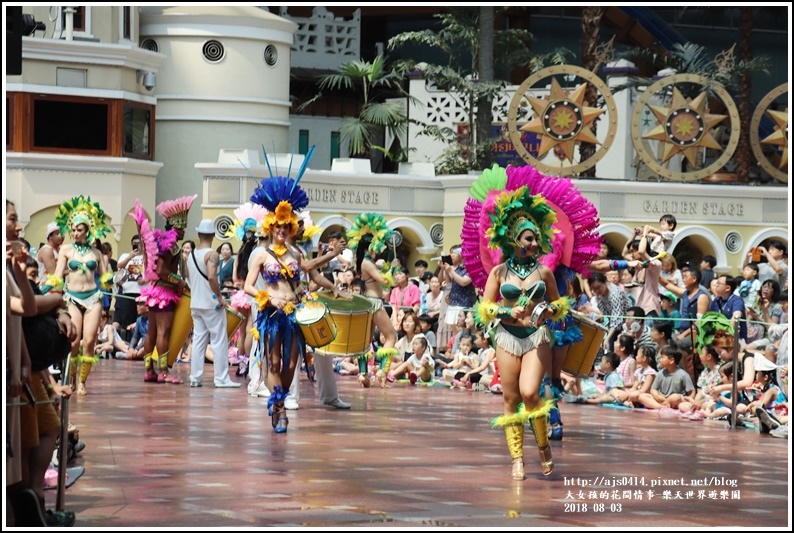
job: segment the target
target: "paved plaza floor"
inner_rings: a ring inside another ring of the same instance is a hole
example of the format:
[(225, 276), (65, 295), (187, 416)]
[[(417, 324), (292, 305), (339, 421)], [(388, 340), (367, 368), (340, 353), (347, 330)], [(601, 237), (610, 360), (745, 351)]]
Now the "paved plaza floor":
[[(790, 442), (746, 429), (729, 430), (725, 422), (702, 422), (662, 418), (653, 413), (584, 405), (562, 405), (565, 440), (552, 443), (556, 468), (549, 478), (542, 477), (534, 439), (528, 431), (525, 441), (526, 481), (510, 479), (510, 462), (503, 431), (490, 428), (490, 419), (502, 412), (502, 397), (491, 394), (396, 382), (391, 389), (360, 389), (354, 377), (336, 376), (342, 398), (353, 405), (349, 412), (320, 405), (316, 385), (302, 381), (299, 411), (289, 411), (289, 432), (275, 435), (266, 412), (266, 399), (248, 397), (246, 390), (143, 383), (143, 362), (103, 360), (90, 375), (87, 396), (70, 401), (71, 419), (88, 445), (76, 462), (87, 471), (67, 492), (66, 508), (77, 512), (77, 527), (302, 528), (394, 527), (549, 528), (620, 527), (641, 528), (782, 527), (789, 525)], [(177, 365), (176, 373), (187, 382), (189, 365)], [(47, 491), (48, 506), (54, 505), (55, 491)], [(204, 373), (211, 383), (211, 366)]]

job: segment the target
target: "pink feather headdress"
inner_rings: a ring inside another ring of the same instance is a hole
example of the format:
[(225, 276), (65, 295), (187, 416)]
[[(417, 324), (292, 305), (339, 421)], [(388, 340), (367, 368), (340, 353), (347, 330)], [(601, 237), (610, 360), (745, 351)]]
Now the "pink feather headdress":
[(196, 194), (192, 196), (185, 196), (172, 200), (162, 202), (155, 207), (158, 213), (166, 219), (172, 227), (182, 229), (186, 228), (187, 224), (188, 212), (198, 195)]

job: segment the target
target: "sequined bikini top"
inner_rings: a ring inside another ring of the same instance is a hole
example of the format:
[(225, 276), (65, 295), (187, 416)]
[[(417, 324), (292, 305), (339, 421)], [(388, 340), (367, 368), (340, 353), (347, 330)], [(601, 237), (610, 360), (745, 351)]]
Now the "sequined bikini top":
[(73, 259), (67, 263), (68, 268), (72, 271), (76, 271), (80, 270), (83, 265), (89, 269), (89, 270), (93, 271), (97, 269), (98, 263), (94, 260), (90, 260), (84, 263)]
[(544, 300), (546, 291), (546, 286), (544, 281), (540, 280), (532, 283), (530, 286), (524, 289), (515, 285), (506, 283), (501, 285), (500, 292), (502, 298), (509, 301), (516, 300), (522, 296), (529, 296), (530, 300), (534, 302), (538, 302)]
[[(266, 263), (263, 265), (262, 276), (267, 283), (273, 283), (284, 280), (290, 280), (294, 282), (299, 282), (300, 280), (302, 271), (299, 265), (295, 260), (289, 263), (286, 263), (284, 269), (279, 263), (273, 262)], [(283, 271), (287, 269), (287, 273)]]

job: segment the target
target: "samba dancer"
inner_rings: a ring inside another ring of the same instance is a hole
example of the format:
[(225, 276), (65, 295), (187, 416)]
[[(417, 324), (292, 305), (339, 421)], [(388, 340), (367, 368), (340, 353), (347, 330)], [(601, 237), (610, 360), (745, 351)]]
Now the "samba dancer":
[(539, 262), (540, 255), (553, 253), (555, 213), (541, 195), (531, 195), (527, 185), (504, 191), (509, 182), (503, 168), (495, 167), (484, 172), (470, 190), (473, 199), (466, 205), (469, 213), (477, 209), (489, 220), (481, 220), (480, 230), (491, 224), (485, 233), (491, 249), (500, 249), (506, 260), (490, 269), (482, 298), (475, 307), (477, 322), (493, 335), (503, 388), (504, 414), (493, 420), (493, 425), (504, 429), (513, 463), (512, 479), (524, 480), (523, 445), (524, 422), (530, 421), (540, 454), (542, 475), (549, 475), (554, 467), (548, 436), (547, 416), (554, 402), (541, 400), (540, 389), (543, 377), (551, 371), (552, 360), (551, 343), (554, 337), (545, 321), (561, 322), (570, 312), (571, 300), (559, 296), (553, 270)]
[[(576, 274), (589, 275), (588, 268), (600, 252), (602, 240), (597, 231), (599, 222), (596, 209), (578, 190), (569, 179), (543, 175), (531, 166), (501, 168), (496, 166), (483, 174), (495, 177), (497, 191), (504, 183), (504, 188), (511, 191), (526, 185), (531, 194), (541, 196), (556, 213), (557, 220), (553, 225), (554, 234), (551, 238), (552, 252), (542, 256), (539, 261), (553, 271), (558, 294), (563, 297), (568, 291), (568, 286)], [(464, 240), (464, 262), (476, 286), (482, 288), (488, 273), (489, 263), (497, 263), (498, 253), (490, 252), (484, 230), (480, 226), (490, 226), (488, 211), (482, 209), (482, 203), (473, 197), (467, 203), (462, 236)], [(583, 335), (571, 314), (564, 321), (548, 323), (554, 334), (551, 374), (544, 379), (545, 395), (559, 400), (563, 388), (560, 378), (563, 364), (571, 346), (582, 340)], [(562, 440), (562, 422), (559, 408), (556, 404), (549, 413), (550, 435), (554, 440)], [(484, 180), (477, 188), (478, 197), (486, 198), (497, 193), (483, 189), (488, 182)]]
[[(300, 357), (305, 357), (305, 341), (294, 314), (303, 293), (300, 287), (302, 268), (301, 253), (287, 242), (288, 237), (297, 233), (299, 228), (298, 212), (308, 205), (308, 196), (298, 184), (310, 158), (308, 154), (295, 180), (285, 177), (271, 175), (270, 179), (263, 179), (252, 195), (251, 201), (266, 208), (268, 212), (261, 224), (262, 233), (268, 233), (270, 238), (264, 253), (259, 254), (251, 263), (244, 287), (245, 292), (254, 297), (258, 308), (255, 330), (263, 354), (267, 354), (269, 369), (267, 377), (267, 385), (271, 392), (268, 402), (268, 413), (271, 417), (271, 423), (276, 433), (287, 432), (288, 419), (284, 402), (289, 391), (284, 387), (291, 383)], [(266, 289), (257, 289), (256, 283), (259, 276), (264, 278)]]
[[(78, 333), (77, 338), (72, 342), (71, 375), (75, 379), (79, 359), (79, 379), (77, 383), (77, 395), (86, 395), (85, 383), (94, 364), (99, 360), (94, 353), (102, 311), (102, 294), (96, 280), (95, 272), (99, 272), (99, 283), (104, 290), (111, 289), (112, 272), (106, 272), (100, 251), (93, 248), (90, 243), (113, 231), (106, 224), (106, 217), (99, 204), (81, 195), (65, 202), (58, 208), (55, 220), (62, 235), (68, 233), (71, 229), (73, 243), (61, 245), (54, 274), (47, 276), (47, 280), (42, 289), (43, 294), (51, 290), (63, 290), (63, 297), (68, 303), (69, 313)], [(69, 277), (65, 283), (63, 278), (64, 274)]]
[[(185, 271), (184, 267), (180, 268), (182, 257), (181, 247), (178, 241), (184, 239), (184, 231), (187, 224), (188, 212), (197, 195), (180, 197), (175, 200), (163, 202), (156, 206), (156, 210), (167, 220), (166, 230), (151, 229), (142, 207), (137, 201), (133, 212), (143, 244), (146, 269), (143, 278), (151, 282), (141, 290), (141, 294), (136, 300), (144, 302), (149, 306), (149, 327), (144, 341), (145, 381), (158, 383), (181, 384), (182, 380), (169, 374), (169, 343), (176, 305), (186, 284), (177, 271)], [(159, 374), (154, 369), (156, 348)], [(204, 354), (193, 354), (199, 358)]]
[[(397, 333), (383, 306), (384, 296), (382, 286), (390, 286), (394, 284), (390, 273), (380, 271), (375, 263), (377, 256), (387, 245), (391, 232), (383, 216), (375, 213), (363, 213), (356, 217), (353, 227), (347, 231), (348, 245), (351, 250), (356, 253), (356, 268), (365, 284), (366, 290), (365, 295), (373, 304), (373, 321), (385, 338), (384, 345), (378, 349), (375, 355), (380, 361), (380, 367), (376, 374), (381, 387), (385, 388), (393, 358), (400, 353), (395, 347), (397, 339)], [(360, 372), (359, 381), (362, 386), (369, 387), (367, 364), (368, 353), (358, 357)]]

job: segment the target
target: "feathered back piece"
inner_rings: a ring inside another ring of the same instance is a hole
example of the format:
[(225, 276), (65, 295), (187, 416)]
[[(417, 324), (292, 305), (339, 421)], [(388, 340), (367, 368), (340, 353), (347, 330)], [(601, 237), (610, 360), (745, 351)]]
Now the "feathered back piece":
[(130, 214), (135, 220), (139, 234), (143, 243), (143, 251), (145, 266), (144, 279), (148, 281), (156, 281), (160, 278), (156, 272), (156, 266), (157, 256), (169, 253), (174, 244), (178, 238), (176, 230), (172, 229), (164, 231), (157, 229), (152, 230), (145, 212), (139, 201), (136, 198), (134, 210)]
[(267, 210), (263, 207), (250, 202), (246, 202), (234, 210), (235, 219), (233, 224), (225, 234), (228, 237), (234, 237), (243, 242), (246, 231), (258, 232), (261, 223), (267, 214)]
[(60, 234), (65, 235), (70, 232), (73, 225), (82, 223), (86, 225), (88, 229), (86, 241), (90, 243), (98, 239), (102, 239), (105, 235), (112, 232), (112, 229), (106, 225), (106, 215), (97, 202), (92, 202), (90, 198), (80, 195), (64, 202), (58, 208), (56, 212), (55, 221), (58, 225)]
[[(264, 146), (262, 146), (264, 157), (271, 177), (261, 180), (250, 200), (254, 203), (264, 207), (268, 212), (261, 224), (262, 233), (269, 233), (274, 225), (290, 224), (290, 235), (295, 235), (298, 230), (298, 212), (308, 206), (309, 200), (305, 192), (298, 184), (307, 168), (314, 152), (315, 146), (310, 147), (299, 170), (295, 179), (281, 176), (274, 176)], [(292, 160), (291, 158), (288, 174), (291, 172)]]
[(188, 213), (198, 194), (191, 196), (185, 196), (172, 200), (162, 202), (156, 206), (157, 212), (166, 219), (173, 228), (185, 229), (187, 225)]
[(565, 270), (566, 274), (574, 271), (586, 274), (588, 264), (594, 260), (600, 249), (600, 236), (597, 231), (599, 221), (596, 209), (587, 199), (583, 197), (569, 179), (546, 176), (529, 166), (503, 168), (496, 165), (490, 169), (486, 169), (470, 189), (470, 196), (464, 209), (464, 220), (462, 234), (462, 256), (464, 264), (476, 287), (482, 291), (492, 267), (502, 260), (500, 251), (491, 250), (491, 237), (494, 233), (492, 216), (496, 213), (498, 197), (506, 192), (516, 191), (522, 187), (528, 187), (529, 195), (542, 197), (547, 205), (556, 213), (556, 220), (553, 224), (554, 231), (550, 236), (551, 251), (544, 250), (542, 242), (538, 239), (545, 254), (539, 260), (554, 271)]
[(697, 323), (697, 328), (696, 347), (699, 352), (704, 345), (710, 344), (718, 348), (733, 349), (734, 341), (734, 329), (729, 318), (719, 312), (710, 311), (703, 314)]
[(367, 234), (372, 234), (372, 240), (368, 250), (379, 253), (386, 247), (391, 236), (392, 232), (383, 216), (375, 213), (362, 213), (355, 218), (353, 226), (347, 231), (348, 248), (355, 252), (362, 237)]

